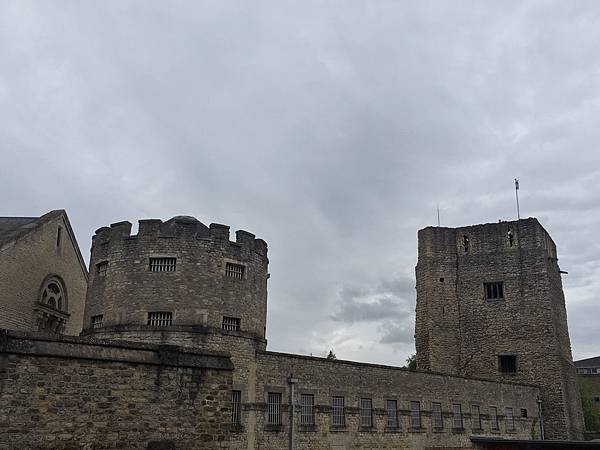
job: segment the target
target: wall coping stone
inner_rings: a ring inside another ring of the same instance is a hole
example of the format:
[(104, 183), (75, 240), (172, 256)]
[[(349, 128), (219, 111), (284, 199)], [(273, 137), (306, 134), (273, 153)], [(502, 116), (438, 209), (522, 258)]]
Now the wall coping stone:
[(172, 345), (152, 344), (122, 341), (99, 340), (86, 338), (38, 333), (30, 333), (0, 329), (0, 354), (11, 354), (66, 358), (108, 361), (165, 366), (199, 368), (232, 371), (234, 367), (229, 353), (194, 349)]
[(257, 351), (257, 355), (277, 357), (282, 357), (312, 361), (316, 361), (334, 364), (347, 365), (359, 367), (367, 367), (398, 371), (425, 377), (436, 377), (455, 378), (467, 380), (486, 382), (501, 385), (515, 385), (528, 387), (539, 388), (539, 386), (534, 384), (512, 381), (508, 380), (504, 381), (499, 381), (491, 379), (480, 378), (463, 376), (459, 375), (428, 371), (413, 371), (403, 367), (353, 361), (336, 359), (328, 359), (323, 357), (268, 351)]

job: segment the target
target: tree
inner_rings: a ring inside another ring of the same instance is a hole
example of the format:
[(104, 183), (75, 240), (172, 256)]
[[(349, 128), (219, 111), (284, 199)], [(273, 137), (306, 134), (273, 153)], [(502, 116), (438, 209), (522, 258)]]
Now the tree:
[(412, 353), (406, 360), (406, 365), (403, 367), (411, 371), (416, 371), (416, 354)]
[(326, 358), (330, 360), (336, 360), (337, 358), (337, 357), (333, 351), (332, 349), (331, 349), (328, 354)]
[(594, 395), (591, 388), (586, 382), (585, 377), (578, 378), (585, 425), (586, 430), (595, 432), (600, 431), (600, 408), (594, 401)]

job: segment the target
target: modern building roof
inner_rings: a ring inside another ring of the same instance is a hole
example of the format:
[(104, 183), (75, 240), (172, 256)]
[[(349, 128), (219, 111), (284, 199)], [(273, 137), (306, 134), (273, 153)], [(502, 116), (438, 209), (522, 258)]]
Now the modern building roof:
[(598, 357), (595, 357), (584, 359), (578, 361), (574, 361), (574, 364), (576, 368), (598, 367), (600, 367), (600, 356), (596, 356)]

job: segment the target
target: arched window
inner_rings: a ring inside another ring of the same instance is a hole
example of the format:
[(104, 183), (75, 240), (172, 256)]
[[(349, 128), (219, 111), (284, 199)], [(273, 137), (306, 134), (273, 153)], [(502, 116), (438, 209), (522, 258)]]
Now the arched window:
[(49, 275), (44, 281), (41, 286), (39, 297), (35, 304), (36, 322), (38, 331), (58, 333), (62, 333), (69, 317), (66, 290), (62, 281), (57, 275)]
[(45, 285), (42, 290), (41, 302), (51, 307), (59, 310), (63, 310), (63, 293), (60, 284), (58, 280), (50, 279), (52, 280), (47, 281)]

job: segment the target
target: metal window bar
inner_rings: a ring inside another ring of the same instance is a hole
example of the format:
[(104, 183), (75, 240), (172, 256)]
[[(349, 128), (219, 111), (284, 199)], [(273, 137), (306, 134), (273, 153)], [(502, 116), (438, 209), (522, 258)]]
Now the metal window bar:
[(148, 312), (147, 321), (147, 326), (159, 326), (157, 327), (172, 326), (172, 312)]
[(369, 428), (373, 426), (372, 407), (372, 399), (366, 398), (360, 398), (360, 423), (361, 427)]
[(94, 315), (96, 316), (92, 316), (91, 320), (93, 329), (98, 329), (103, 327), (103, 315)]
[(493, 283), (484, 283), (486, 294), (486, 299), (504, 299), (503, 290), (503, 282), (495, 282)]
[(272, 425), (281, 425), (281, 409), (282, 393), (268, 393), (268, 402), (267, 420), (267, 424)]
[(332, 397), (332, 425), (337, 426), (345, 426), (345, 418), (344, 401), (344, 397)]
[(223, 317), (222, 328), (223, 330), (232, 331), (239, 331), (240, 329), (240, 320), (239, 318), (227, 317)]
[(236, 279), (243, 279), (244, 277), (244, 266), (239, 264), (230, 263), (226, 263), (226, 267), (225, 272), (226, 276), (229, 277)]
[(397, 400), (386, 400), (387, 422), (387, 428), (395, 429), (399, 427), (398, 415)]
[(301, 394), (301, 412), (300, 421), (301, 425), (314, 425), (315, 421), (314, 412), (314, 395), (310, 394)]
[(494, 430), (499, 430), (499, 424), (497, 411), (497, 407), (494, 406), (490, 406), (489, 411), (490, 418), (491, 424), (491, 429)]
[(174, 272), (176, 269), (176, 258), (172, 257), (161, 257), (157, 258), (150, 258), (149, 270), (152, 272)]
[(442, 407), (441, 403), (437, 402), (433, 402), (432, 405), (432, 413), (433, 427), (437, 429), (442, 429), (443, 427)]
[(231, 412), (232, 410), (231, 421), (232, 426), (241, 426), (241, 391), (237, 390), (233, 390), (231, 400), (232, 405)]
[(452, 405), (453, 415), (453, 428), (458, 429), (462, 429), (463, 427), (463, 423), (462, 408), (461, 404), (454, 404)]
[(410, 404), (411, 409), (410, 412), (411, 424), (411, 428), (421, 428), (421, 417), (420, 402), (418, 401), (411, 401)]
[(480, 411), (480, 407), (477, 405), (472, 405), (471, 408), (471, 425), (473, 430), (480, 430), (482, 429), (482, 425)]
[(505, 410), (506, 421), (506, 425), (508, 430), (514, 430), (515, 428), (514, 416), (512, 407), (506, 407)]
[(99, 277), (103, 277), (106, 276), (108, 266), (108, 262), (102, 262), (98, 264), (97, 265), (97, 274)]

